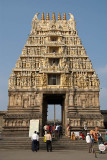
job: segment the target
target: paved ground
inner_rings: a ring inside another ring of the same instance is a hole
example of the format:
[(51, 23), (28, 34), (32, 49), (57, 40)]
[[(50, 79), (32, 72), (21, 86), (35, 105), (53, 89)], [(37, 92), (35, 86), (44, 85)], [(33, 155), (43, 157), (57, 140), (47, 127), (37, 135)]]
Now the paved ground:
[(98, 153), (97, 156), (99, 158), (95, 158), (95, 154), (91, 153), (89, 153), (86, 151), (67, 150), (66, 152), (66, 150), (58, 151), (49, 152), (43, 151), (41, 150), (37, 152), (33, 152), (29, 150), (0, 150), (0, 160), (107, 160), (107, 154), (102, 154), (102, 155)]

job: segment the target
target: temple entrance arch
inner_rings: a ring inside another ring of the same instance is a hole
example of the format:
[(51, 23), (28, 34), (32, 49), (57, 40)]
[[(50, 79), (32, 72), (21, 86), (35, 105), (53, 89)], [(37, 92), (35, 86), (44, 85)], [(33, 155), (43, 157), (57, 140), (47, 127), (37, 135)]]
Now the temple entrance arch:
[[(43, 102), (42, 117), (42, 129), (43, 127), (47, 122), (48, 112), (48, 105), (60, 105), (61, 107), (61, 123), (64, 130), (65, 126), (65, 94), (43, 94)], [(54, 112), (57, 112), (57, 108), (56, 111)]]

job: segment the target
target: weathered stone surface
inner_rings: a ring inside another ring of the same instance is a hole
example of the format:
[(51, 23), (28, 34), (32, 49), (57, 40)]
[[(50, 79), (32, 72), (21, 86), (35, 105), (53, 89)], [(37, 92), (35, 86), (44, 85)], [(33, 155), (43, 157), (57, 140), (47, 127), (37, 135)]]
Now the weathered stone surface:
[(0, 132), (2, 132), (2, 129), (4, 128), (2, 128), (4, 124), (4, 121), (3, 116), (8, 112), (6, 111), (0, 111)]

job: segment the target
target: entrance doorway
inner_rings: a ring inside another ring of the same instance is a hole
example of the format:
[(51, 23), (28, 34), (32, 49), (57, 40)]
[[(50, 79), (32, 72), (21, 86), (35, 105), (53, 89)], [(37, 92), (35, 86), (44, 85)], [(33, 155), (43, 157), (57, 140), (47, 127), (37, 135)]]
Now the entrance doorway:
[(52, 121), (56, 126), (58, 122), (60, 125), (61, 123), (62, 127), (64, 127), (65, 121), (65, 109), (64, 105), (65, 101), (65, 94), (44, 94), (43, 97), (43, 108), (42, 112), (43, 110), (42, 117), (42, 126), (43, 126), (49, 122), (51, 122)]

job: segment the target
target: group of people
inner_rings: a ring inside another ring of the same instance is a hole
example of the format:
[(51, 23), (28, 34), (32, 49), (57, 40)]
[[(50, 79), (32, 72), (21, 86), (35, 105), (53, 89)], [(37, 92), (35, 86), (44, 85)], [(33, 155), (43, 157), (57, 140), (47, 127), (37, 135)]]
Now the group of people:
[(94, 154), (94, 142), (97, 142), (98, 144), (98, 145), (102, 143), (103, 143), (103, 139), (99, 131), (99, 128), (97, 127), (96, 126), (95, 130), (91, 130), (88, 134), (87, 132), (86, 141), (86, 142), (88, 145), (88, 149), (89, 153), (93, 152)]
[[(32, 142), (32, 149), (33, 153), (35, 150), (37, 152), (39, 149), (39, 133), (35, 131), (34, 132), (34, 133), (31, 138)], [(52, 152), (52, 139), (51, 135), (49, 131), (47, 131), (47, 133), (45, 135), (46, 147), (48, 153), (49, 151)]]
[(66, 136), (72, 139), (73, 140), (80, 139), (84, 140), (85, 138), (86, 132), (85, 128), (84, 131), (78, 132), (71, 132), (71, 130), (72, 130), (70, 125), (68, 123), (66, 130)]
[[(44, 142), (46, 142), (46, 149), (48, 153), (49, 151), (52, 152), (52, 137), (54, 137), (58, 138), (62, 136), (62, 127), (63, 126), (59, 125), (54, 126), (56, 125), (50, 125), (49, 127), (49, 124), (46, 124), (43, 128), (44, 132), (43, 136), (44, 134)], [(33, 152), (36, 151), (36, 153), (39, 149), (39, 133), (35, 131), (31, 138), (32, 142), (32, 150)]]
[[(79, 139), (84, 140), (85, 138), (85, 136), (83, 132), (79, 132), (79, 133), (78, 132), (74, 133), (76, 132), (72, 132), (70, 138), (73, 140)], [(76, 133), (77, 133), (78, 133), (77, 135)]]
[(62, 136), (62, 125), (57, 125), (59, 124), (55, 125), (54, 124), (52, 125), (47, 124), (43, 127), (44, 135), (46, 135), (48, 131), (49, 133), (50, 131), (51, 136), (54, 137), (58, 138)]
[[(104, 143), (103, 142), (103, 140), (100, 133), (99, 132), (99, 128), (97, 127), (96, 126), (95, 130), (90, 130), (90, 132), (85, 136), (86, 135), (82, 133), (84, 132), (78, 132), (78, 139), (82, 139), (82, 140), (86, 139), (86, 143), (88, 144), (88, 149), (89, 153), (93, 152), (94, 154), (94, 142), (98, 142), (98, 144)], [(62, 126), (60, 125), (55, 125), (57, 126), (53, 125), (53, 126), (46, 125), (43, 127), (44, 131), (44, 142), (46, 142), (46, 148), (48, 153), (49, 151), (52, 152), (52, 137), (54, 133), (54, 137), (55, 135), (56, 134), (59, 138), (61, 133), (62, 136)], [(32, 140), (32, 149), (33, 153), (35, 151), (37, 152), (39, 149), (39, 133), (35, 131), (31, 138)], [(76, 137), (75, 133), (77, 132), (72, 132), (72, 134), (70, 135), (71, 132), (67, 132), (70, 131), (69, 125), (68, 127), (67, 125), (67, 130), (66, 135), (72, 139), (73, 140), (77, 139), (76, 138)]]

